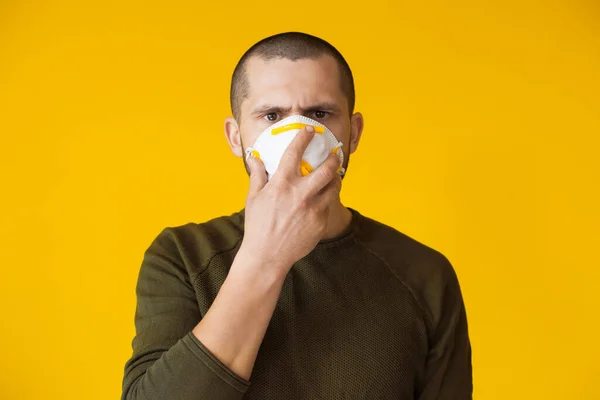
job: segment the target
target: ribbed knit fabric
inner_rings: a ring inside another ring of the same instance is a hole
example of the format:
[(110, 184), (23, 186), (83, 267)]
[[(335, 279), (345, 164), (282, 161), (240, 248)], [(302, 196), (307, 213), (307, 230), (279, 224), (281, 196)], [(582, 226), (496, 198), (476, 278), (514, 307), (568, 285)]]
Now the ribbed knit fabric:
[(122, 400), (252, 400), (417, 399), (421, 400), (472, 399), (471, 351), (464, 305), (455, 270), (445, 256), (389, 226), (371, 219), (348, 207), (353, 216), (349, 228), (335, 238), (321, 241), (310, 254), (294, 264), (285, 279), (278, 302), (262, 343), (249, 381), (237, 375), (215, 357), (191, 332), (210, 307), (226, 277), (239, 248), (244, 232), (244, 210), (205, 222), (165, 228), (151, 244), (144, 254), (136, 289), (137, 303), (135, 318), (136, 334), (132, 342), (133, 352), (124, 369)]

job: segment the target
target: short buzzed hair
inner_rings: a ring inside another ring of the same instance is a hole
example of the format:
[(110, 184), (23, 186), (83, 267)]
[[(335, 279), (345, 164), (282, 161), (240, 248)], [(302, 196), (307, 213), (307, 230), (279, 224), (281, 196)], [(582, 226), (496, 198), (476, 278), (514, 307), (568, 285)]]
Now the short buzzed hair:
[(268, 37), (258, 42), (246, 51), (239, 61), (234, 70), (232, 77), (230, 95), (230, 104), (234, 118), (239, 122), (241, 117), (241, 105), (243, 101), (249, 94), (249, 84), (246, 72), (246, 65), (249, 58), (257, 56), (264, 60), (269, 60), (277, 58), (282, 58), (294, 61), (307, 58), (314, 59), (324, 55), (330, 55), (338, 62), (341, 88), (347, 98), (349, 114), (352, 115), (355, 103), (355, 94), (354, 83), (351, 69), (342, 55), (335, 47), (323, 39), (301, 32), (285, 32)]

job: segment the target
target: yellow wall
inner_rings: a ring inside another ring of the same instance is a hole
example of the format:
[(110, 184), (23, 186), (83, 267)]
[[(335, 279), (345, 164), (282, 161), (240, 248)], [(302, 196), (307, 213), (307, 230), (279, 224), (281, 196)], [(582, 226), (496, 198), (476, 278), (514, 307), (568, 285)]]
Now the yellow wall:
[(131, 351), (136, 278), (144, 250), (162, 228), (230, 213), (242, 208), (248, 182), (240, 160), (231, 155), (222, 132), (222, 121), (228, 114), (228, 84), (233, 67), (245, 49), (263, 37), (285, 30), (302, 30), (330, 40), (344, 54), (354, 71), (357, 88), (357, 109), (365, 114), (366, 127), (359, 151), (353, 155), (342, 197), (345, 203), (446, 253), (459, 273), (467, 305), (473, 349), (475, 399), (599, 399), (600, 277), (599, 247), (600, 9), (593, 1), (534, 2), (415, 2), (377, 1), (269, 2), (226, 1), (217, 6), (195, 1), (112, 2), (3, 0), (0, 4), (1, 260), (0, 298), (1, 324), (0, 399), (118, 399), (124, 364)]

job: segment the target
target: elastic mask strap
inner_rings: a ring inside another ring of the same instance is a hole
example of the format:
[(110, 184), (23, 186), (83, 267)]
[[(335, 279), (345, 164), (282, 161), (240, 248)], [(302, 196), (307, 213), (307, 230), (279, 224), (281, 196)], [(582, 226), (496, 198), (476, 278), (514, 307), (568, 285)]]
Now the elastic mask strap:
[(246, 154), (246, 160), (247, 160), (251, 153), (254, 149), (252, 147), (248, 147), (245, 152)]

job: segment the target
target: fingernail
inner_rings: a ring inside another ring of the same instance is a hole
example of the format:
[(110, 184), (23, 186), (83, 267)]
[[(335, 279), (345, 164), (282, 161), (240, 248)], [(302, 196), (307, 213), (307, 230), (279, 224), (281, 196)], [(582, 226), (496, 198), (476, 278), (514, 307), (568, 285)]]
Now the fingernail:
[(306, 131), (310, 133), (314, 132), (314, 127), (310, 125), (307, 125), (306, 127)]

